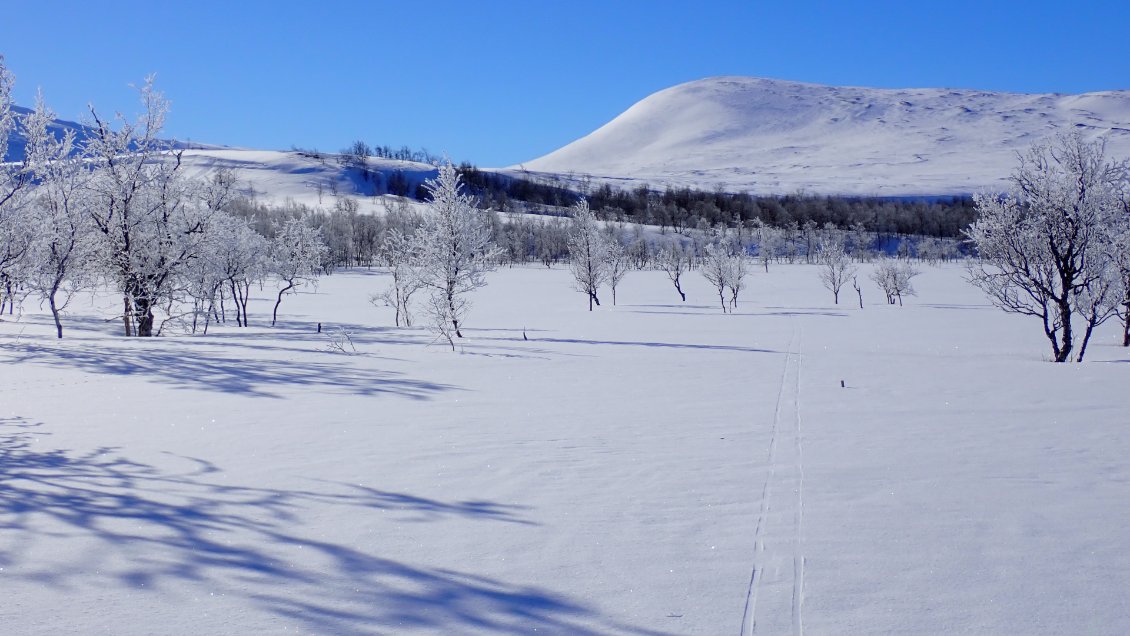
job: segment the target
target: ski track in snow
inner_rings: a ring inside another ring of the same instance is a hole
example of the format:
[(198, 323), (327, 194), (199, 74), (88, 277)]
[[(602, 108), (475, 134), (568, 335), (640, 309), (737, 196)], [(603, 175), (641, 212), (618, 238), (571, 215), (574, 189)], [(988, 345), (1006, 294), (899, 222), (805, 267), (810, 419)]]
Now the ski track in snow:
[(754, 563), (747, 593), (740, 634), (744, 636), (755, 634), (803, 634), (803, 611), (805, 558), (801, 550), (803, 521), (803, 450), (800, 423), (800, 377), (803, 336), (795, 324), (787, 346), (775, 410), (767, 460), (768, 472), (763, 486), (761, 509), (755, 531), (755, 548)]

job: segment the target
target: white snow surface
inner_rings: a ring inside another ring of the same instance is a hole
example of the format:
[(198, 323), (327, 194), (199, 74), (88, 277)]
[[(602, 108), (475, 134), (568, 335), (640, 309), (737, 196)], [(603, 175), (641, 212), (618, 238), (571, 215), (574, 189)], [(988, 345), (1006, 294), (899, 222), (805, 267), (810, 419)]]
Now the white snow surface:
[[(756, 272), (736, 314), (722, 315), (701, 277), (687, 275), (685, 304), (660, 272), (632, 272), (619, 290), (619, 304), (590, 311), (564, 269), (518, 268), (496, 271), (475, 298), (459, 354), (417, 328), (392, 328), (392, 314), (365, 301), (388, 277), (363, 270), (340, 272), (282, 303), (279, 328), (268, 328), (270, 286), (251, 304), (252, 327), (214, 326), (207, 336), (170, 335), (145, 341), (118, 337), (120, 301), (107, 294), (77, 299), (67, 317), (65, 340), (54, 339), (49, 316), (35, 307), (0, 322), (0, 628), (4, 634), (299, 633), (338, 634), (1130, 634), (1130, 505), (1130, 430), (1127, 418), (1130, 351), (1117, 346), (1114, 324), (1100, 328), (1086, 364), (1050, 364), (1038, 323), (990, 308), (957, 266), (925, 269), (905, 307), (886, 306), (868, 282), (862, 311), (850, 294), (835, 306), (811, 266), (795, 265)], [(331, 354), (316, 324), (351, 330), (358, 355)]]
[(380, 182), (364, 178), (359, 170), (342, 166), (337, 155), (325, 154), (319, 159), (302, 152), (240, 149), (199, 149), (184, 151), (183, 158), (186, 175), (206, 179), (219, 168), (229, 169), (236, 176), (238, 189), (262, 201), (277, 205), (289, 200), (317, 208), (330, 209), (338, 196), (350, 196), (357, 200), (363, 211), (379, 211), (382, 200), (381, 196), (387, 189), (387, 178), (396, 171), (402, 172), (412, 187), (438, 174), (436, 168), (428, 164), (369, 157), (366, 163), (367, 168)]
[(1016, 163), (1016, 153), (1059, 132), (1079, 130), (1089, 139), (1106, 138), (1111, 156), (1130, 158), (1130, 90), (1078, 94), (1021, 94), (962, 89), (883, 89), (831, 86), (729, 75), (685, 83), (652, 94), (594, 132), (547, 155), (508, 169), (516, 175), (525, 170), (576, 180), (585, 175), (621, 186), (690, 187), (770, 194), (806, 193), (893, 196), (970, 194), (984, 188), (1001, 189)]

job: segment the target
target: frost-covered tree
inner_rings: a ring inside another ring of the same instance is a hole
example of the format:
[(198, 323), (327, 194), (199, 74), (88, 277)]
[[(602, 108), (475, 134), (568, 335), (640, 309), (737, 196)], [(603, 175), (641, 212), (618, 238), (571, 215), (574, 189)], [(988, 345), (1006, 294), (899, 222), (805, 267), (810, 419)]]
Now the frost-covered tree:
[(903, 297), (916, 295), (911, 280), (921, 273), (908, 261), (897, 259), (886, 258), (878, 263), (871, 275), (872, 280), (883, 290), (888, 304), (903, 304)]
[(608, 277), (609, 242), (601, 231), (595, 216), (585, 199), (581, 199), (572, 207), (568, 241), (570, 260), (570, 270), (573, 276), (575, 289), (587, 296), (589, 309), (592, 312), (594, 302), (599, 306), (598, 290)]
[[(750, 269), (750, 262), (740, 244), (727, 244), (711, 243), (703, 248), (700, 260), (700, 273), (716, 290), (724, 313), (736, 309), (739, 295), (745, 286), (745, 279)], [(727, 301), (727, 291), (729, 296)]]
[(750, 262), (745, 252), (744, 248), (740, 248), (730, 254), (728, 265), (727, 287), (730, 294), (730, 308), (731, 312), (736, 309), (740, 293), (745, 287), (746, 278), (750, 271)]
[(784, 246), (784, 238), (780, 229), (767, 224), (760, 218), (754, 220), (754, 226), (753, 233), (757, 243), (757, 258), (765, 269), (765, 274), (770, 270), (770, 261), (780, 256)]
[(656, 255), (656, 265), (667, 274), (681, 298), (685, 303), (686, 297), (681, 285), (681, 277), (690, 268), (690, 259), (680, 243), (676, 241), (661, 248)]
[(450, 163), (440, 166), (438, 176), (425, 182), (424, 187), (431, 199), (422, 225), (417, 235), (420, 280), (430, 291), (432, 296), (425, 305), (432, 327), (454, 347), (453, 337), (462, 338), (461, 328), (470, 305), (465, 295), (486, 285), (485, 273), (494, 268), (499, 251), (492, 245), (490, 225), (482, 213), (475, 207), (473, 198), (462, 191), (461, 178)]
[(292, 293), (299, 287), (315, 280), (322, 269), (322, 263), (328, 249), (322, 240), (320, 231), (310, 226), (304, 219), (292, 218), (284, 224), (270, 244), (269, 272), (278, 278), (281, 284), (273, 310), (271, 326), (276, 326), (278, 309), (285, 294)]
[[(1127, 181), (1127, 164), (1106, 159), (1104, 143), (1089, 143), (1076, 134), (1059, 136), (1053, 143), (1037, 145), (1020, 157), (1019, 165), (1012, 177), (1013, 189), (1006, 195), (981, 194), (974, 199), (981, 217), (966, 231), (982, 260), (970, 268), (970, 280), (985, 292), (996, 306), (1006, 311), (1039, 318), (1056, 362), (1067, 362), (1078, 344), (1078, 361), (1082, 361), (1092, 329), (1113, 313), (1102, 308), (1110, 291), (1111, 261), (1102, 257), (1111, 241), (1111, 230), (1125, 211), (1123, 194)], [(1077, 335), (1080, 326), (1084, 329), (1081, 344)]]
[(700, 271), (701, 275), (714, 287), (719, 297), (723, 313), (727, 312), (726, 290), (729, 284), (730, 267), (728, 250), (719, 244), (709, 244), (704, 249)]
[(30, 291), (37, 294), (47, 303), (52, 313), (58, 338), (64, 337), (61, 314), (75, 292), (93, 284), (91, 262), (95, 257), (95, 235), (87, 210), (89, 173), (80, 157), (74, 156), (75, 133), (69, 129), (59, 138), (47, 128), (55, 117), (39, 95), (35, 110), (25, 121), (25, 149), (37, 182), (26, 215), (33, 228), (29, 249), (27, 274), (25, 283)]
[(0, 313), (6, 305), (10, 312), (15, 302), (15, 295), (22, 282), (28, 264), (26, 260), (33, 233), (25, 209), (27, 202), (26, 192), (32, 178), (32, 173), (29, 159), (26, 155), (21, 161), (5, 162), (10, 137), (19, 124), (12, 108), (11, 91), (15, 80), (4, 64), (4, 59), (0, 55)]
[(610, 239), (608, 253), (606, 257), (608, 284), (612, 293), (613, 305), (617, 303), (617, 289), (631, 268), (632, 257), (620, 240)]
[(136, 122), (130, 122), (119, 116), (114, 126), (91, 109), (92, 122), (83, 150), (92, 172), (87, 189), (90, 201), (88, 209), (100, 243), (100, 260), (106, 274), (123, 296), (125, 334), (145, 337), (154, 335), (154, 309), (173, 298), (181, 269), (200, 254), (207, 225), (217, 210), (211, 207), (200, 183), (184, 177), (181, 170), (181, 154), (159, 137), (169, 106), (149, 78), (140, 90), (144, 111)]
[(824, 245), (820, 254), (819, 275), (822, 284), (834, 295), (834, 303), (838, 304), (839, 293), (843, 286), (857, 274), (858, 270), (846, 252), (842, 241), (831, 240)]
[[(248, 306), (250, 299), (252, 285), (262, 280), (269, 268), (270, 243), (267, 239), (250, 228), (246, 223), (236, 220), (227, 239), (221, 242), (217, 255), (220, 260), (220, 268), (229, 293), (235, 304), (237, 324), (240, 328), (249, 326)], [(222, 290), (218, 300), (224, 302)]]
[(1123, 325), (1122, 346), (1130, 348), (1130, 197), (1124, 197), (1124, 205), (1125, 211), (1120, 220), (1111, 231), (1111, 238), (1108, 251), (1113, 271), (1113, 275), (1117, 277), (1117, 288), (1113, 291), (1117, 294), (1118, 316)]
[(412, 326), (411, 302), (412, 296), (424, 286), (420, 273), (418, 247), (414, 235), (406, 234), (401, 228), (393, 228), (388, 231), (379, 249), (379, 254), (391, 277), (390, 287), (373, 298), (394, 309), (396, 326)]

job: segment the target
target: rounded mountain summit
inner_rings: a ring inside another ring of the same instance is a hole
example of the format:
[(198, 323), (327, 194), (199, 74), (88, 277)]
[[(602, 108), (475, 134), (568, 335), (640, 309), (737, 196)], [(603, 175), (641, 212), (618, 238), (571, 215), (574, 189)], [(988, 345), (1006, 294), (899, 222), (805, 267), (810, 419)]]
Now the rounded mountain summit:
[(652, 94), (594, 132), (544, 156), (507, 169), (594, 179), (629, 188), (637, 185), (689, 187), (769, 194), (795, 193), (894, 196), (965, 195), (987, 188), (1002, 189), (1020, 151), (1062, 132), (1079, 131), (1089, 139), (1105, 138), (1110, 157), (1130, 158), (1130, 90), (1076, 94), (1025, 94), (963, 89), (884, 89), (833, 86), (727, 75), (685, 83)]

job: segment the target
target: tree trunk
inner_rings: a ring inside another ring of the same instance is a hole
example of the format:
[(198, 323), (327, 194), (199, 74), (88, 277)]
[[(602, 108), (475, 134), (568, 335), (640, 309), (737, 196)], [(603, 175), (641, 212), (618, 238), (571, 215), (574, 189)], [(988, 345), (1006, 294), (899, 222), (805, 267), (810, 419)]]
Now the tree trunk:
[(1123, 336), (1122, 347), (1130, 347), (1130, 280), (1124, 281), (1127, 285), (1127, 297), (1123, 303), (1123, 313), (1120, 317), (1123, 324)]
[[(459, 322), (456, 316), (456, 310), (454, 304), (454, 291), (449, 287), (447, 291), (447, 299), (453, 328), (457, 338), (463, 338), (459, 325)], [(452, 343), (453, 351), (454, 349), (454, 344)]]
[(1069, 302), (1065, 299), (1057, 303), (1057, 308), (1059, 312), (1061, 324), (1059, 352), (1056, 355), (1055, 361), (1060, 363), (1068, 361), (1073, 348), (1072, 313)]
[(57, 286), (51, 289), (48, 299), (50, 307), (56, 327), (58, 340), (63, 338), (63, 330), (61, 322), (59, 309), (57, 307), (55, 297), (58, 288)]
[(1095, 318), (1093, 315), (1088, 321), (1084, 334), (1076, 361), (1080, 363), (1083, 361), (1087, 347), (1095, 325)]
[(123, 312), (124, 334), (126, 337), (130, 337), (134, 336), (132, 328), (131, 315), (132, 310), (130, 305), (129, 296), (123, 296)]
[(146, 300), (135, 300), (135, 314), (137, 321), (137, 337), (153, 337), (154, 316), (153, 316), (151, 303)]
[(279, 291), (276, 303), (273, 310), (271, 327), (275, 327), (277, 320), (277, 310), (281, 303), (282, 298), (284, 294), (295, 286), (293, 282), (288, 282), (288, 285)]
[(249, 322), (247, 308), (249, 303), (251, 282), (249, 280), (241, 289), (241, 294), (237, 302), (240, 307), (236, 309), (242, 311), (242, 327), (249, 327)]

